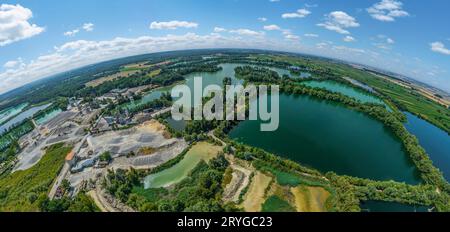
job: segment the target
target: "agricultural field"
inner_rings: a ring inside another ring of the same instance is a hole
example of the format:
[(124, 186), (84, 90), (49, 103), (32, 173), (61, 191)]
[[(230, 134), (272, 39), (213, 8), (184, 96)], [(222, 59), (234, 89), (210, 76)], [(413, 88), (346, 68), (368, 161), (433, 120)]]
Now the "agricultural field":
[(327, 210), (326, 206), (326, 202), (330, 195), (330, 193), (321, 187), (315, 187), (300, 185), (301, 186), (291, 188), (291, 191), (295, 198), (295, 204), (297, 212), (326, 212)]
[(243, 209), (247, 212), (260, 212), (262, 209), (262, 204), (263, 204), (265, 200), (266, 190), (269, 186), (272, 181), (271, 177), (265, 174), (260, 172), (256, 172), (255, 176), (251, 179), (251, 182), (248, 190), (244, 197), (244, 200), (241, 205)]
[(133, 69), (129, 70), (121, 70), (120, 72), (104, 77), (99, 78), (86, 83), (86, 87), (96, 87), (106, 82), (116, 80), (116, 79), (129, 77), (134, 74), (138, 73), (141, 70), (139, 69)]

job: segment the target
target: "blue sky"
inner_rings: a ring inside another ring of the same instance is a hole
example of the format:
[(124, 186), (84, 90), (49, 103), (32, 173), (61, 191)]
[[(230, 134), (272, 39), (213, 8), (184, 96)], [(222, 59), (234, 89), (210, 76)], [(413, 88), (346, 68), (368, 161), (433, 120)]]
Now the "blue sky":
[(298, 0), (160, 0), (70, 0), (64, 1), (41, 0), (37, 1), (1, 1), (0, 6), (0, 94), (43, 77), (89, 64), (125, 56), (160, 51), (199, 48), (228, 47), (261, 48), (321, 55), (370, 65), (403, 74), (450, 92), (450, 13), (450, 1), (364, 0), (345, 1), (313, 0), (304, 1)]

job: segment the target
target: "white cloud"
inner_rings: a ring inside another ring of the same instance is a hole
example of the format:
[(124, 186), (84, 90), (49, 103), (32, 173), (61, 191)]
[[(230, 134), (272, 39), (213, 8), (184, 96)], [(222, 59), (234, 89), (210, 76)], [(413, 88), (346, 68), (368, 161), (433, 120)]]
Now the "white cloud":
[(15, 68), (13, 67), (17, 66), (18, 62), (15, 60), (11, 61), (9, 61), (4, 64), (3, 67), (8, 69), (11, 68)]
[(316, 43), (316, 48), (319, 49), (323, 49), (328, 47), (333, 44), (333, 43), (329, 41), (326, 41), (322, 42)]
[(278, 26), (274, 24), (270, 25), (268, 25), (264, 26), (264, 30), (271, 31), (277, 30), (281, 30), (282, 29)]
[(17, 5), (1, 4), (0, 7), (0, 47), (14, 42), (32, 37), (41, 33), (45, 30), (43, 28), (29, 22), (33, 15), (31, 9), (25, 8), (18, 4)]
[(281, 0), (269, 0), (269, 2), (279, 2)]
[(359, 27), (360, 25), (356, 20), (355, 18), (342, 11), (334, 11), (327, 15), (326, 16), (326, 22), (317, 24), (318, 26), (323, 27), (329, 30), (337, 32), (343, 34), (350, 34), (350, 32), (346, 30), (346, 28), (350, 28)]
[(12, 60), (7, 62), (2, 66), (6, 69), (10, 69), (17, 68), (20, 66), (24, 65), (22, 59), (23, 58), (19, 58), (16, 60)]
[(151, 23), (150, 28), (151, 29), (157, 29), (161, 30), (162, 29), (166, 29), (173, 30), (179, 28), (196, 28), (198, 27), (198, 23), (185, 21), (179, 21), (175, 20), (173, 21), (163, 22), (159, 22), (155, 21)]
[(259, 32), (248, 29), (238, 29), (234, 30), (231, 30), (228, 32), (240, 35), (249, 36), (260, 36), (264, 35), (264, 32)]
[(389, 38), (387, 38), (386, 41), (388, 44), (394, 44), (395, 42), (393, 39)]
[(282, 14), (282, 18), (286, 19), (291, 18), (303, 18), (307, 16), (312, 13), (309, 10), (305, 9), (298, 9), (297, 12), (291, 13), (286, 13)]
[(82, 26), (73, 30), (62, 33), (65, 35), (63, 36), (74, 36), (80, 32), (80, 30), (85, 30), (86, 32), (90, 32), (94, 30), (94, 24), (92, 23), (84, 23)]
[(343, 46), (333, 46), (332, 49), (338, 51), (343, 51), (349, 53), (356, 53), (363, 54), (367, 52), (363, 49), (354, 48)]
[(83, 24), (82, 28), (86, 31), (89, 32), (94, 30), (94, 24), (92, 23), (87, 23)]
[(227, 31), (226, 30), (225, 28), (219, 27), (215, 27), (214, 30), (214, 32), (218, 33), (223, 32)]
[(64, 32), (65, 37), (66, 36), (72, 36), (76, 35), (79, 31), (79, 29), (75, 29), (70, 31)]
[(278, 26), (279, 25), (271, 24), (273, 25), (268, 25), (264, 26), (264, 30), (271, 31), (278, 31), (282, 32), (283, 35), (285, 39), (290, 40), (298, 40), (301, 38), (298, 36), (293, 34), (291, 30), (287, 29), (284, 29)]
[(383, 0), (380, 2), (375, 4), (366, 10), (368, 11), (368, 12), (374, 19), (385, 22), (391, 22), (395, 21), (395, 18), (409, 16), (409, 13), (405, 11), (402, 9), (403, 5), (403, 3), (399, 1), (393, 0)]
[(343, 41), (348, 42), (354, 42), (355, 40), (355, 38), (351, 36), (345, 36), (343, 39)]
[(292, 34), (289, 34), (285, 35), (285, 38), (289, 40), (298, 40), (301, 38), (299, 36)]
[(447, 49), (443, 43), (441, 42), (434, 42), (430, 44), (430, 46), (432, 51), (446, 55), (450, 55), (450, 49)]
[(258, 21), (262, 22), (266, 22), (268, 19), (264, 17), (260, 17), (259, 16)]
[[(215, 33), (204, 35), (200, 35), (193, 33), (188, 33), (183, 35), (149, 36), (126, 38), (117, 37), (110, 40), (97, 41), (79, 40), (70, 42), (56, 46), (54, 50), (32, 60), (17, 64), (14, 68), (10, 68), (0, 71), (0, 94), (36, 80), (52, 75), (95, 63), (128, 56), (164, 51), (183, 50), (187, 48), (193, 49), (214, 48), (246, 48), (297, 52), (334, 58), (380, 67), (414, 77), (418, 79), (433, 84), (450, 91), (450, 83), (446, 80), (441, 78), (444, 71), (438, 72), (424, 65), (420, 67), (415, 60), (412, 67), (405, 64), (413, 57), (405, 57), (401, 59), (403, 65), (396, 63), (392, 56), (384, 56), (370, 50), (340, 46), (334, 46), (332, 41), (324, 41), (312, 47), (301, 43), (288, 42), (264, 36), (255, 36), (251, 38), (233, 34), (222, 35)], [(437, 73), (434, 80), (426, 73), (430, 71)], [(289, 38), (295, 38), (286, 34), (288, 30), (282, 33)]]
[(308, 33), (303, 35), (306, 37), (320, 37), (316, 34)]

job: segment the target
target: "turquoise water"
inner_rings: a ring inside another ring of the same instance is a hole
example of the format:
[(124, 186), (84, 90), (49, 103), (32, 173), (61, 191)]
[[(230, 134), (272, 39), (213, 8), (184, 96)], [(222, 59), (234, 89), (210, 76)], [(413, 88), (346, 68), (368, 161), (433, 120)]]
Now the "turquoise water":
[(37, 119), (36, 118), (36, 123), (39, 125), (41, 125), (49, 121), (55, 117), (60, 113), (62, 112), (62, 110), (58, 108), (53, 110), (52, 111), (45, 114), (44, 116)]
[(21, 111), (29, 105), (26, 103), (25, 103), (18, 105), (19, 106), (9, 108), (4, 110), (0, 112), (0, 125), (4, 123), (21, 112), (23, 112)]
[[(222, 67), (222, 70), (215, 72), (202, 72), (192, 73), (185, 76), (185, 83), (192, 91), (194, 88), (194, 77), (202, 77), (202, 88), (204, 88), (208, 85), (217, 85), (222, 86), (224, 77), (232, 77), (232, 84), (234, 85), (243, 83), (243, 81), (235, 78), (235, 73), (234, 68), (241, 66), (245, 66), (246, 64), (228, 64), (221, 64), (218, 66)], [(130, 103), (125, 105), (124, 107), (131, 108), (150, 102), (161, 97), (162, 93), (171, 91), (173, 87), (166, 87), (153, 90), (148, 93), (141, 99)], [(277, 72), (281, 76), (285, 74), (292, 76), (289, 71), (290, 70), (269, 67), (269, 69)], [(307, 73), (302, 75), (308, 75)], [(193, 102), (193, 95), (192, 100)]]
[(354, 98), (364, 103), (374, 103), (379, 104), (386, 105), (382, 100), (374, 96), (364, 93), (364, 92), (346, 85), (334, 81), (330, 81), (328, 80), (326, 81), (312, 81), (302, 82), (302, 85), (303, 84), (310, 87), (319, 88), (323, 88), (329, 91), (343, 94), (350, 97)]
[(169, 168), (157, 173), (155, 173), (145, 177), (144, 182), (144, 189), (153, 188), (157, 188), (166, 187), (170, 185), (178, 183), (181, 181), (199, 164), (201, 160), (208, 161), (216, 155), (218, 151), (212, 145), (205, 143), (198, 143), (191, 148), (186, 154), (180, 162)]
[(46, 104), (48, 105), (44, 105), (33, 107), (19, 114), (4, 124), (0, 126), (0, 134), (4, 132), (15, 125), (22, 123), (23, 121), (32, 117), (33, 117), (34, 114), (40, 111), (45, 109), (51, 105), (52, 104)]

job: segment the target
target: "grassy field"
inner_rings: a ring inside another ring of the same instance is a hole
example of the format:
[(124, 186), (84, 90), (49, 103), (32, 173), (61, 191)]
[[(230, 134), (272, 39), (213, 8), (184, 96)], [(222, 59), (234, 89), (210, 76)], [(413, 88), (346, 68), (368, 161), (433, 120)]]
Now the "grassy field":
[(330, 193), (323, 188), (319, 187), (315, 187), (300, 185), (301, 186), (291, 188), (291, 191), (295, 198), (295, 204), (298, 212), (326, 212), (327, 210), (325, 206), (327, 200), (330, 195)]
[(273, 195), (272, 195), (265, 201), (262, 207), (262, 212), (295, 212), (296, 210), (286, 201), (277, 196)]
[(67, 154), (72, 148), (63, 146), (63, 144), (57, 144), (48, 149), (46, 153), (38, 164), (27, 170), (23, 171), (18, 171), (0, 178), (0, 211), (38, 211), (38, 198), (46, 195), (54, 179), (64, 164), (64, 159)]
[(265, 196), (266, 190), (269, 186), (270, 182), (271, 184), (272, 179), (271, 177), (260, 172), (257, 172), (255, 176), (252, 178), (251, 183), (248, 190), (246, 194), (245, 193), (244, 201), (241, 206), (243, 207), (246, 212), (260, 212), (262, 209), (262, 205), (265, 201)]
[(160, 69), (156, 69), (158, 70), (153, 70), (153, 71), (146, 75), (146, 77), (151, 77), (149, 78), (154, 77), (160, 74), (162, 70)]

